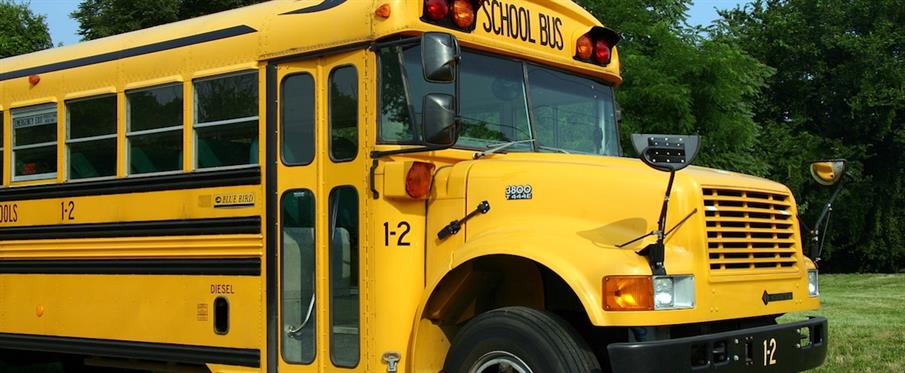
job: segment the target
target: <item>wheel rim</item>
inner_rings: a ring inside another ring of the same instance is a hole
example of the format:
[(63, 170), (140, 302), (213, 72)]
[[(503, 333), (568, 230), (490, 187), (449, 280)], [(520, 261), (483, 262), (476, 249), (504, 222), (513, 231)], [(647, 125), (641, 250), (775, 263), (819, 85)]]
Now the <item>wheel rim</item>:
[(469, 371), (469, 373), (533, 373), (526, 363), (518, 357), (508, 352), (502, 351), (494, 351), (484, 355), (479, 359), (475, 363)]

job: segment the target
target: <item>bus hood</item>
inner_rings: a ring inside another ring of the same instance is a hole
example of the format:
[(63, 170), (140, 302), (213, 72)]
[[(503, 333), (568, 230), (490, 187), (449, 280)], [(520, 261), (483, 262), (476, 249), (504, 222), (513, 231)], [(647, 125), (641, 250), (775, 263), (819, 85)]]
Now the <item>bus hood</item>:
[[(669, 174), (651, 169), (637, 159), (557, 154), (528, 154), (510, 153), (456, 164), (436, 187), (437, 196), (464, 201), (465, 215), (485, 200), (490, 204), (490, 211), (468, 220), (461, 234), (462, 246), (451, 253), (452, 265), (481, 255), (502, 254), (530, 257), (564, 275), (577, 288), (586, 287), (581, 297), (589, 309), (599, 308), (600, 283), (604, 275), (651, 275), (647, 258), (635, 253), (656, 239), (648, 237), (631, 244), (622, 245), (655, 230)], [(662, 325), (690, 320), (738, 318), (816, 308), (817, 299), (808, 297), (806, 275), (808, 261), (802, 254), (795, 203), (788, 188), (778, 183), (747, 175), (698, 167), (689, 167), (677, 173), (669, 206), (666, 230), (675, 229), (666, 239), (666, 271), (670, 274), (690, 274), (695, 276), (699, 292), (694, 312), (704, 314), (686, 319), (685, 311), (659, 312), (646, 322)], [(616, 324), (637, 323), (628, 319), (629, 313), (605, 312), (591, 318)], [(761, 302), (762, 294), (793, 294), (792, 301), (765, 304)], [(461, 217), (432, 215), (429, 220), (444, 222)]]

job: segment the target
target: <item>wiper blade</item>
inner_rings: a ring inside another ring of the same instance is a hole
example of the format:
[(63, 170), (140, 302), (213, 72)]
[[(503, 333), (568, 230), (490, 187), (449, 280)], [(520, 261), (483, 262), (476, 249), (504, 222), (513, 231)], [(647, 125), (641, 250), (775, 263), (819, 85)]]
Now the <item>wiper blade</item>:
[(490, 155), (506, 149), (514, 145), (522, 144), (527, 143), (531, 143), (535, 142), (535, 139), (529, 139), (527, 140), (519, 140), (501, 144), (493, 148), (483, 151), (474, 153), (473, 158), (476, 160), (488, 155)]
[(561, 153), (566, 154), (572, 154), (567, 150), (559, 148), (540, 145), (536, 146), (540, 149), (545, 150)]

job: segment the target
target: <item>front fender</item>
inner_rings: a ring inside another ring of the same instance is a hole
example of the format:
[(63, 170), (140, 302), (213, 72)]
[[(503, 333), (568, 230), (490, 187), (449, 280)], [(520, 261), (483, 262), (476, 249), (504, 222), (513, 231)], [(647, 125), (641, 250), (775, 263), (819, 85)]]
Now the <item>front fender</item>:
[(629, 275), (650, 275), (650, 270), (645, 258), (638, 255), (632, 250), (612, 247), (598, 247), (590, 245), (587, 239), (577, 236), (570, 236), (534, 231), (501, 228), (498, 232), (486, 231), (477, 237), (471, 238), (460, 248), (452, 252), (450, 268), (456, 268), (477, 258), (493, 255), (508, 255), (527, 259), (544, 266), (562, 278), (581, 302), (591, 322), (595, 325), (606, 325), (603, 309), (602, 286), (603, 277), (610, 274)]

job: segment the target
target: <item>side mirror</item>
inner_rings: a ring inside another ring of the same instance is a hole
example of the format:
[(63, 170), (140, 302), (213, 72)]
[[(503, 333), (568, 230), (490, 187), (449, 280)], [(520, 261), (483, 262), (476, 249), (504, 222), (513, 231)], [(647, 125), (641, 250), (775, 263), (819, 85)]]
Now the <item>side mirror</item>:
[(815, 161), (810, 163), (810, 172), (815, 181), (822, 185), (831, 186), (839, 183), (845, 173), (846, 167), (846, 160), (842, 159), (837, 160)]
[(458, 141), (458, 119), (456, 115), (455, 102), (454, 96), (446, 94), (435, 93), (431, 93), (424, 96), (422, 109), (423, 111), (422, 130), (425, 145), (435, 147), (451, 147)]
[(697, 154), (699, 149), (700, 139), (698, 135), (665, 135), (643, 134), (633, 134), (632, 139), (633, 145), (639, 156), (642, 161), (649, 166), (660, 171), (671, 172), (678, 171), (690, 165), (693, 161)]
[(456, 80), (456, 70), (460, 56), (460, 48), (457, 39), (451, 34), (436, 32), (428, 32), (423, 34), (421, 39), (422, 53), (422, 66), (425, 80), (435, 83), (450, 83)]

